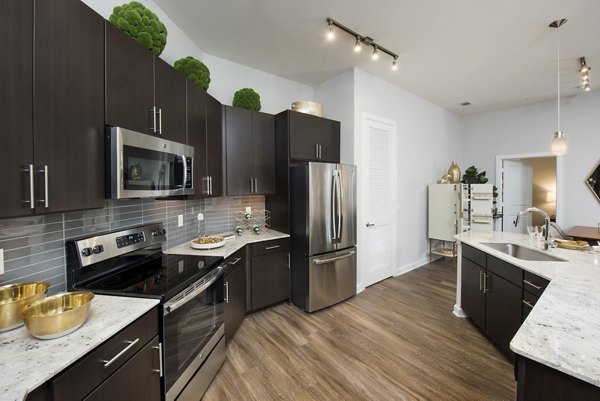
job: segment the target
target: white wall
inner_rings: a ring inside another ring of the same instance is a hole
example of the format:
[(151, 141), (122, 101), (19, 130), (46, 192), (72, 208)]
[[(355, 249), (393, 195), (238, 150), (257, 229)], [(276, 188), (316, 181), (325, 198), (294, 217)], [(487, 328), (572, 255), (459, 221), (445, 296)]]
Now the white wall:
[[(600, 204), (586, 185), (584, 181), (600, 158), (600, 90), (561, 100), (561, 128), (568, 138), (568, 153), (562, 157), (563, 167), (563, 191), (557, 190), (557, 202), (563, 201), (560, 209), (563, 215), (558, 217), (565, 230), (575, 225), (596, 226), (600, 221)], [(549, 152), (552, 134), (556, 130), (557, 118), (556, 101), (548, 101), (514, 108), (464, 117), (463, 152), (465, 159), (464, 166), (474, 165), (487, 171), (489, 177), (495, 177), (495, 156), (500, 155)]]
[(341, 146), (340, 153), (341, 163), (354, 164), (354, 106), (355, 102), (354, 89), (354, 69), (349, 69), (322, 83), (315, 88), (314, 100), (322, 104), (324, 117), (339, 121), (341, 126), (340, 138)]
[[(244, 87), (253, 87), (261, 96), (262, 111), (275, 114), (291, 107), (292, 102), (300, 100), (313, 100), (313, 88), (309, 86), (223, 59), (203, 52), (152, 0), (137, 0), (156, 13), (167, 29), (168, 34), (166, 47), (160, 57), (172, 65), (178, 59), (188, 56), (192, 56), (204, 62), (211, 72), (211, 81), (208, 92), (224, 104), (230, 105), (235, 91)], [(112, 14), (113, 7), (128, 2), (124, 0), (82, 0), (106, 19)]]

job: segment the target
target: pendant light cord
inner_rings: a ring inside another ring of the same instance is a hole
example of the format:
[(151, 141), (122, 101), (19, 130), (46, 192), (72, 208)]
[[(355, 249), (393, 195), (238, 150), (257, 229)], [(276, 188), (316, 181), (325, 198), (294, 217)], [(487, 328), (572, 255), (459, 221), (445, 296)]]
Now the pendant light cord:
[(560, 38), (559, 33), (560, 27), (561, 26), (557, 27), (557, 68), (558, 66), (557, 75), (557, 125), (558, 127), (557, 132), (560, 132)]

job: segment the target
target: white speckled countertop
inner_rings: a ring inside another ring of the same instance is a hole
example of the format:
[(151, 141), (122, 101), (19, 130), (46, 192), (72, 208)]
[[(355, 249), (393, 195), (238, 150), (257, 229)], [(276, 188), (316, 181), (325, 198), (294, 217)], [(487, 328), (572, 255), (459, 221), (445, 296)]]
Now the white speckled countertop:
[(514, 352), (600, 387), (600, 251), (581, 251), (553, 248), (548, 251), (551, 255), (568, 260), (564, 262), (538, 262), (518, 259), (483, 245), (487, 242), (509, 242), (532, 248), (541, 248), (540, 244), (531, 241), (528, 235), (524, 234), (495, 232), (491, 233), (465, 233), (455, 236), (458, 240), (528, 271), (552, 280), (511, 342), (510, 347)]
[(177, 246), (164, 251), (168, 254), (195, 255), (206, 256), (218, 256), (226, 258), (244, 246), (248, 244), (265, 241), (284, 238), (288, 238), (289, 234), (282, 233), (274, 230), (266, 229), (257, 234), (247, 231), (245, 231), (241, 236), (237, 236), (233, 239), (226, 241), (224, 246), (210, 250), (198, 250), (191, 247), (189, 242)]
[(140, 317), (158, 304), (158, 300), (137, 298), (96, 295), (92, 302), (87, 321), (78, 329), (71, 334), (52, 340), (39, 340), (31, 336), (24, 326), (17, 329), (0, 334), (0, 401), (21, 401), (33, 390), (44, 383)]

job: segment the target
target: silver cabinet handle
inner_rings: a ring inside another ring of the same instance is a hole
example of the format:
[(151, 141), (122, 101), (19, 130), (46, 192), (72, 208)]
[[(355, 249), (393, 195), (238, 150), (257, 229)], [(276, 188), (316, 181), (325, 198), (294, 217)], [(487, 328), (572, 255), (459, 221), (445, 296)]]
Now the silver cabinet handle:
[(44, 175), (44, 199), (39, 199), (39, 203), (43, 204), (45, 208), (49, 208), (49, 201), (48, 176), (49, 174), (48, 169), (49, 171), (47, 164), (46, 166), (45, 164), (43, 169), (38, 170), (38, 174), (39, 173)]
[(156, 116), (157, 112), (156, 110), (156, 106), (152, 106), (154, 107), (149, 108), (149, 113), (153, 114), (152, 115), (152, 127), (151, 125), (150, 130), (152, 133), (156, 133), (156, 129), (157, 125)]
[(531, 308), (532, 308), (535, 306), (529, 302), (525, 300), (522, 300), (522, 303), (527, 306)]
[(205, 195), (210, 195), (210, 177), (202, 177), (203, 182), (206, 181), (206, 190), (201, 192)]
[(489, 277), (489, 275), (484, 273), (483, 276), (483, 292), (485, 295), (488, 291), (489, 293), (489, 287), (487, 285), (487, 281)]
[(288, 258), (288, 269), (291, 269), (291, 255), (289, 252), (287, 256)]
[(319, 159), (319, 145), (317, 144), (315, 144), (315, 158), (318, 159)]
[(212, 176), (209, 176), (209, 194), (212, 195), (213, 193), (213, 183)]
[(258, 187), (258, 180), (255, 176), (254, 181), (254, 192), (255, 194), (259, 192)]
[(160, 107), (158, 110), (158, 124), (159, 124), (157, 132), (158, 134), (162, 135), (162, 110)]
[(318, 145), (318, 158), (321, 159), (322, 159), (322, 146), (320, 145)]
[(232, 261), (230, 263), (229, 261), (230, 265), (235, 265), (243, 258), (236, 258)]
[(116, 355), (112, 358), (109, 360), (101, 360), (100, 362), (104, 363), (104, 368), (107, 368), (133, 347), (139, 342), (139, 338), (134, 339), (136, 340), (130, 341), (125, 341), (128, 345)]
[(154, 369), (151, 371), (158, 373), (160, 377), (163, 377), (163, 360), (162, 347), (162, 343), (159, 343), (158, 346), (152, 346), (153, 349), (157, 349), (159, 353), (159, 369)]
[(479, 271), (479, 290), (482, 291), (483, 291), (483, 272), (481, 271)]
[(543, 288), (540, 286), (538, 286), (527, 280), (523, 280), (524, 283), (527, 284), (532, 287), (536, 289), (536, 290), (540, 290)]
[(224, 300), (228, 305), (229, 301), (229, 284), (230, 283), (226, 282), (224, 283), (225, 289), (225, 298)]
[(28, 173), (29, 177), (29, 200), (22, 201), (25, 202), (23, 203), (29, 204), (29, 209), (35, 209), (34, 188), (34, 168), (33, 164), (29, 164), (28, 166), (29, 167), (22, 170), (23, 172)]
[(376, 225), (373, 223), (368, 223), (367, 221), (366, 226), (367, 227), (369, 227), (367, 228), (372, 227)]
[(254, 193), (254, 181), (252, 177), (250, 179), (251, 188), (250, 189), (250, 193)]
[(353, 251), (351, 251), (346, 254), (330, 258), (324, 259), (317, 259), (313, 260), (313, 264), (319, 265), (320, 264), (324, 264), (343, 259), (351, 256), (355, 254), (357, 252)]
[(265, 247), (265, 250), (270, 250), (280, 248), (280, 245), (273, 245), (275, 246), (271, 246)]

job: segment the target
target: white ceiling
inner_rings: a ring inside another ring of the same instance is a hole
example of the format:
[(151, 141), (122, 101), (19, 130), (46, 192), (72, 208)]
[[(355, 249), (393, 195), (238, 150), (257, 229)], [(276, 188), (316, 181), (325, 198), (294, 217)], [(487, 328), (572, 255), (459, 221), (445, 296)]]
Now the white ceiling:
[[(562, 95), (567, 96), (583, 93), (579, 86), (579, 57), (584, 55), (592, 68), (591, 87), (600, 87), (600, 63), (600, 0), (373, 0), (367, 3), (354, 0), (308, 0), (302, 1), (276, 0), (154, 0), (163, 10), (201, 49), (207, 53), (313, 86), (334, 76), (347, 68), (358, 67), (445, 108), (461, 114), (469, 114), (549, 99), (556, 96), (556, 29), (547, 27), (551, 21), (565, 17), (568, 21), (560, 30)], [(325, 41), (326, 17), (332, 18), (363, 35), (372, 37), (376, 42), (399, 55), (399, 71), (391, 72), (391, 58), (384, 54), (374, 63), (365, 48), (357, 55), (353, 51), (354, 38), (340, 31), (333, 42)], [(458, 104), (467, 100), (473, 104), (465, 108)]]

